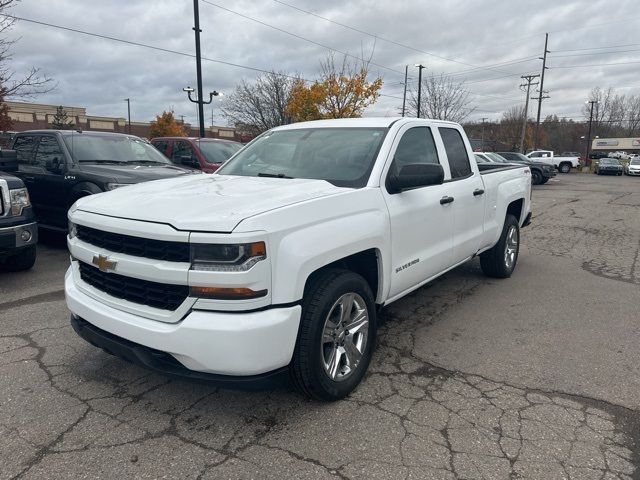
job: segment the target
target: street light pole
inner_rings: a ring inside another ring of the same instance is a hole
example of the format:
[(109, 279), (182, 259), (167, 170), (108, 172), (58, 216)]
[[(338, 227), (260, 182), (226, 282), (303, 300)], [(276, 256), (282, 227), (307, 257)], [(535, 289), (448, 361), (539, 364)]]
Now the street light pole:
[[(193, 0), (194, 10), (194, 27), (195, 37), (196, 59), (197, 81), (197, 87), (198, 101), (194, 102), (198, 104), (199, 132), (200, 137), (205, 137), (204, 116), (204, 102), (202, 102), (203, 95), (202, 82), (201, 54), (200, 41), (200, 35), (201, 31), (199, 23), (199, 0)], [(189, 97), (192, 102), (193, 100)]]
[(484, 128), (485, 122), (487, 119), (488, 118), (484, 117), (480, 120), (482, 120), (481, 133), (481, 148), (484, 152)]
[(421, 98), (422, 76), (422, 70), (426, 67), (421, 64), (415, 64), (414, 66), (418, 68), (419, 69), (418, 82), (418, 87), (417, 108), (417, 118), (420, 118), (421, 104)]
[(584, 103), (590, 104), (590, 113), (588, 131), (587, 137), (586, 152), (585, 162), (588, 162), (590, 152), (591, 142), (591, 136), (592, 126), (593, 114), (594, 104), (598, 103), (599, 102), (595, 100), (591, 100)]
[(407, 86), (408, 69), (408, 65), (406, 65), (405, 68), (404, 90), (403, 94), (402, 117), (406, 116), (405, 115), (406, 98)]
[(131, 122), (130, 103), (130, 98), (125, 98), (127, 99), (123, 99), (127, 102), (128, 118), (128, 133), (131, 134)]

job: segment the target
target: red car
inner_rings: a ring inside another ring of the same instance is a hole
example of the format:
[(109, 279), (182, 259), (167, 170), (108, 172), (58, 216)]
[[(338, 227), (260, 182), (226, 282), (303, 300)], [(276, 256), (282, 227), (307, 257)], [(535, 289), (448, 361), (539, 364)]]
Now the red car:
[(151, 144), (167, 157), (174, 163), (180, 165), (199, 169), (206, 173), (214, 173), (222, 164), (242, 147), (241, 143), (227, 140), (208, 138), (186, 137), (159, 137), (151, 140)]

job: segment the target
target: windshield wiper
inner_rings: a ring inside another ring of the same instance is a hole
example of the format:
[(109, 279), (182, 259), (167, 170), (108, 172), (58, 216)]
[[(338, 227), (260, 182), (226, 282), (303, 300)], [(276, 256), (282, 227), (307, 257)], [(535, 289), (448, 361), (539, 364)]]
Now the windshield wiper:
[(131, 160), (126, 162), (126, 163), (131, 164), (144, 164), (163, 165), (171, 165), (173, 164), (158, 161), (148, 160)]
[(293, 179), (295, 177), (288, 176), (282, 173), (272, 173), (262, 172), (257, 174), (258, 177), (262, 177), (279, 178)]
[(110, 160), (102, 159), (100, 160), (79, 160), (79, 163), (91, 163), (98, 164), (102, 163), (107, 164), (125, 164), (129, 162), (124, 161)]

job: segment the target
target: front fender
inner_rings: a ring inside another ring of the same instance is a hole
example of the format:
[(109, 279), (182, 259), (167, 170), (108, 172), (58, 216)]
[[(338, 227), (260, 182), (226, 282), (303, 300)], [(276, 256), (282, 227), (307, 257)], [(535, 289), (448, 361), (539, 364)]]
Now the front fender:
[(274, 256), (276, 261), (272, 267), (273, 302), (277, 304), (298, 301), (303, 297), (305, 284), (312, 273), (325, 266), (348, 256), (370, 249), (376, 249), (378, 260), (378, 277), (379, 281), (378, 298), (389, 287), (383, 282), (385, 268), (389, 261), (382, 252), (389, 252), (384, 246), (389, 240), (385, 234), (388, 220), (384, 211), (370, 211), (353, 215), (337, 218), (290, 232), (281, 238)]

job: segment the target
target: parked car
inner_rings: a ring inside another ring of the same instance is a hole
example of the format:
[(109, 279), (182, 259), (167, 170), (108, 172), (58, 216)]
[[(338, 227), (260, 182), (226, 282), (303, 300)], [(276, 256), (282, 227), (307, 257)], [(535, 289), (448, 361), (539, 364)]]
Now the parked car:
[(608, 157), (608, 152), (600, 151), (593, 151), (589, 153), (589, 158), (596, 160), (599, 160), (597, 159)]
[(206, 173), (213, 173), (227, 160), (240, 149), (243, 145), (237, 142), (226, 140), (209, 138), (175, 137), (159, 137), (151, 140), (151, 142), (155, 147), (175, 164), (182, 165), (199, 169)]
[(623, 167), (619, 160), (614, 158), (601, 158), (595, 168), (595, 173), (599, 175), (605, 174), (622, 175), (623, 173)]
[(451, 122), (409, 118), (360, 118), (297, 123), (271, 129), (246, 146), (214, 175), (191, 176), (138, 185), (78, 200), (69, 212), (71, 265), (65, 279), (66, 297), (74, 330), (89, 342), (112, 353), (160, 371), (202, 379), (227, 380), (256, 380), (289, 371), (296, 386), (307, 396), (334, 401), (349, 394), (364, 376), (375, 344), (378, 308), (389, 304), (449, 270), (477, 256), (486, 275), (505, 279), (513, 273), (519, 255), (520, 229), (531, 221), (530, 170), (525, 166), (476, 163), (462, 126)]
[(536, 150), (529, 153), (525, 156), (534, 161), (555, 166), (561, 173), (569, 173), (572, 168), (577, 168), (580, 164), (579, 156), (573, 156), (567, 157), (555, 156), (553, 151), (545, 150)]
[(29, 199), (29, 194), (22, 180), (8, 173), (17, 169), (15, 150), (0, 150), (0, 270), (18, 271), (30, 269), (36, 261), (36, 246), (38, 235), (37, 225), (34, 212)]
[(43, 130), (16, 133), (11, 146), (17, 153), (18, 168), (15, 175), (21, 178), (27, 186), (40, 226), (54, 230), (67, 231), (67, 210), (78, 198), (141, 182), (184, 175), (197, 172), (196, 170), (175, 166), (149, 144), (134, 136), (114, 133)]
[(635, 176), (639, 176), (640, 174), (640, 158), (636, 157), (630, 160), (628, 164), (625, 165), (625, 173), (626, 175)]
[(496, 153), (510, 162), (528, 165), (531, 171), (532, 181), (534, 185), (544, 184), (548, 182), (549, 179), (556, 176), (555, 168), (551, 165), (539, 162), (534, 162), (523, 154), (516, 152), (496, 152)]

